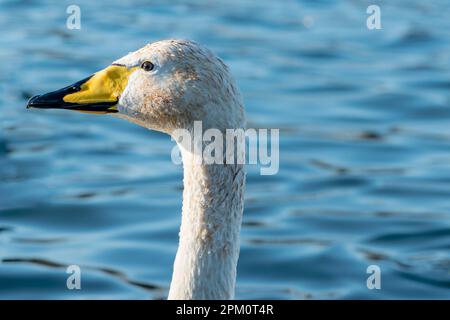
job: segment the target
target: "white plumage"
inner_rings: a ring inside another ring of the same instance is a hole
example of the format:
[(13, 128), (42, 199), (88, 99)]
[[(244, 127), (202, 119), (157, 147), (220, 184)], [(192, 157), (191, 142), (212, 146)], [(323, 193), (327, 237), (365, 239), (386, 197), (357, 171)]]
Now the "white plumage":
[[(148, 128), (171, 134), (177, 129), (186, 129), (192, 132), (194, 121), (201, 120), (203, 129), (216, 128), (225, 133), (225, 129), (245, 128), (245, 118), (241, 97), (234, 81), (224, 63), (208, 50), (191, 41), (169, 40), (151, 44), (116, 61), (116, 63), (133, 66), (144, 60), (149, 60), (155, 63), (157, 69), (152, 74), (136, 73), (132, 74), (118, 105), (119, 115)], [(193, 153), (180, 146), (184, 171), (184, 183), (182, 217), (179, 245), (174, 265), (172, 281), (170, 286), (169, 299), (230, 299), (234, 297), (236, 269), (239, 252), (239, 235), (242, 217), (245, 174), (243, 165), (212, 165), (196, 164)]]

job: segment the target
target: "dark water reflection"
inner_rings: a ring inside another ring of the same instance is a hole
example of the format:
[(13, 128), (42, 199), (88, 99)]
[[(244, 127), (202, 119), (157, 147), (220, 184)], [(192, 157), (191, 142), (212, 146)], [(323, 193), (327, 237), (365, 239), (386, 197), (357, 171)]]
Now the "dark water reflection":
[[(69, 112), (24, 110), (29, 96), (58, 88), (104, 67), (113, 60), (154, 40), (172, 37), (192, 38), (212, 48), (229, 63), (243, 91), (251, 127), (281, 128), (280, 172), (274, 176), (259, 176), (259, 168), (249, 167), (248, 183), (236, 298), (321, 299), (358, 298), (450, 298), (450, 6), (447, 0), (380, 2), (383, 30), (370, 31), (365, 28), (367, 1), (178, 1), (170, 5), (160, 1), (135, 1), (108, 1), (108, 5), (78, 0), (82, 13), (82, 29), (74, 32), (65, 28), (67, 1), (0, 1), (0, 23), (0, 111), (0, 298), (54, 298), (61, 299), (116, 298), (158, 299), (166, 296), (177, 244), (182, 181), (182, 169), (169, 161), (172, 143), (168, 137), (110, 117), (88, 116)], [(72, 263), (82, 266), (82, 290), (67, 291), (65, 268)], [(375, 263), (382, 269), (382, 290), (366, 289), (366, 268)]]

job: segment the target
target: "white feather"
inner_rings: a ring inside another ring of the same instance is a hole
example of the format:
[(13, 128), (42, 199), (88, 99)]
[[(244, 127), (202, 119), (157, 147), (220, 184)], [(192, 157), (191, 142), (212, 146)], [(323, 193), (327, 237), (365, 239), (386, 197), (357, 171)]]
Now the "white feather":
[[(127, 66), (135, 66), (147, 60), (155, 64), (155, 70), (151, 72), (140, 70), (133, 73), (124, 92), (120, 98), (118, 108), (120, 116), (151, 129), (158, 130), (171, 135), (177, 129), (185, 129), (192, 133), (194, 121), (201, 120), (203, 129), (216, 128), (225, 134), (226, 129), (245, 129), (245, 118), (241, 96), (233, 79), (225, 65), (210, 51), (191, 41), (179, 40), (166, 40), (151, 44), (116, 61)], [(183, 206), (178, 250), (175, 260), (172, 280), (168, 299), (232, 299), (234, 295), (237, 263), (239, 254), (239, 236), (242, 218), (245, 181), (244, 166), (239, 164), (215, 165), (197, 164), (192, 152), (180, 145), (183, 160), (184, 176)]]

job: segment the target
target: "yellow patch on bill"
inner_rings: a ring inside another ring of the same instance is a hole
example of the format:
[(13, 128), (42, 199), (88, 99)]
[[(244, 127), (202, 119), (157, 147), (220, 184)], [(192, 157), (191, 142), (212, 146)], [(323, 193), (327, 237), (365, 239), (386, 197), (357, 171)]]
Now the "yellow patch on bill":
[(66, 95), (63, 99), (65, 102), (81, 104), (90, 104), (106, 102), (113, 102), (117, 101), (127, 85), (129, 76), (137, 69), (137, 67), (129, 68), (122, 66), (112, 65), (96, 73), (87, 81), (80, 86), (80, 91)]

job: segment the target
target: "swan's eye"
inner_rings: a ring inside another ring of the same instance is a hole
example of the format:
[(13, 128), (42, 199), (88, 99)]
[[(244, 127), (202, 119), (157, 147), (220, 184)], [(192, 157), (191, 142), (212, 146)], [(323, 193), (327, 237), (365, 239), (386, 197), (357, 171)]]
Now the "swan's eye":
[(141, 68), (145, 71), (150, 71), (154, 69), (154, 64), (149, 61), (145, 61), (141, 64)]

